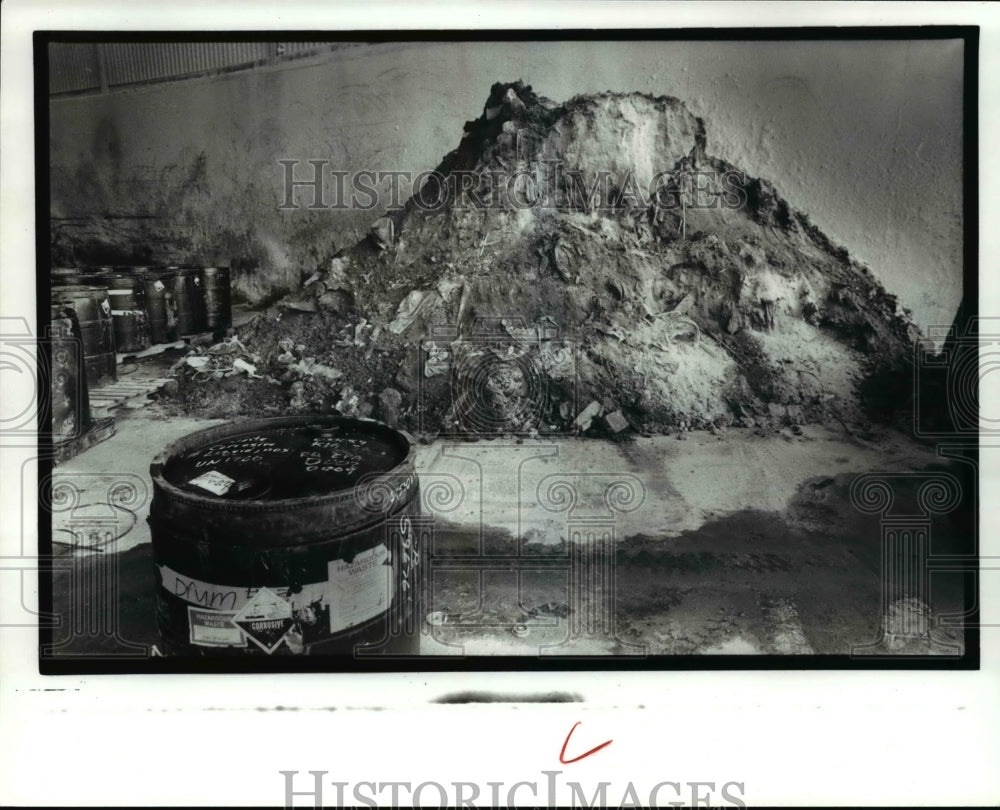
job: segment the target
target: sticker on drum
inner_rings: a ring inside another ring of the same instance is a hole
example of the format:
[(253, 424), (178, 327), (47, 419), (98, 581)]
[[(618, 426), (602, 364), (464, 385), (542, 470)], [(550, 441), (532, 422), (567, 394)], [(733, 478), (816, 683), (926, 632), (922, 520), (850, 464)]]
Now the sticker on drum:
[(211, 470), (187, 482), (191, 485), (197, 486), (214, 494), (220, 496), (226, 494), (235, 482), (235, 480), (216, 470)]

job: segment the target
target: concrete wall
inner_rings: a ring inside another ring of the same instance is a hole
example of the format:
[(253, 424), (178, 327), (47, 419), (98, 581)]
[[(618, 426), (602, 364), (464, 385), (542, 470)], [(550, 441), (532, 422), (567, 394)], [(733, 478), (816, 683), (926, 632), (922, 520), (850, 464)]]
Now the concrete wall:
[(52, 213), (64, 244), (66, 235), (87, 232), (75, 218), (117, 214), (101, 226), (128, 239), (148, 239), (156, 254), (203, 262), (229, 261), (243, 268), (237, 283), (248, 293), (259, 296), (275, 283), (292, 283), (327, 255), (361, 235), (380, 211), (281, 211), (283, 170), (278, 159), (328, 159), (332, 170), (430, 170), (460, 140), (463, 122), (479, 115), (492, 83), (520, 78), (554, 101), (601, 90), (637, 91), (676, 96), (707, 121), (709, 151), (772, 181), (791, 202), (871, 268), (923, 325), (950, 323), (961, 297), (961, 42), (858, 43), (429, 43), (364, 46), (274, 68), (51, 102)]

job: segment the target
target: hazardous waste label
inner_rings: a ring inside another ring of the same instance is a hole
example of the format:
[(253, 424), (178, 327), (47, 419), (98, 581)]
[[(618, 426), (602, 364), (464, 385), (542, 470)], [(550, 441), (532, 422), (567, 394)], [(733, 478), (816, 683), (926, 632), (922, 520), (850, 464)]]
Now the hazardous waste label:
[(388, 609), (393, 597), (392, 579), (392, 568), (389, 564), (389, 551), (384, 543), (360, 553), (349, 563), (343, 560), (332, 561), (328, 565), (328, 593), (330, 609), (330, 632), (335, 633), (362, 623), (377, 616)]
[(265, 587), (260, 589), (256, 594), (232, 619), (233, 623), (245, 633), (250, 640), (263, 650), (270, 654), (278, 647), (293, 624), (292, 607), (287, 601), (273, 591)]
[[(190, 644), (208, 647), (248, 647), (249, 643), (271, 655), (285, 641), (291, 649), (326, 640), (329, 636), (360, 625), (381, 615), (391, 607), (395, 592), (393, 557), (386, 543), (357, 553), (349, 562), (343, 559), (327, 561), (327, 580), (297, 586), (292, 594), (289, 587), (262, 587), (213, 584), (181, 574), (165, 565), (158, 565), (162, 589), (171, 596), (186, 601)], [(407, 576), (412, 570), (412, 560), (405, 570)], [(400, 587), (410, 587), (405, 579)]]
[(234, 646), (245, 647), (247, 643), (243, 631), (232, 623), (235, 612), (223, 611), (205, 610), (193, 607), (188, 607), (188, 617), (190, 632), (190, 643), (199, 646)]

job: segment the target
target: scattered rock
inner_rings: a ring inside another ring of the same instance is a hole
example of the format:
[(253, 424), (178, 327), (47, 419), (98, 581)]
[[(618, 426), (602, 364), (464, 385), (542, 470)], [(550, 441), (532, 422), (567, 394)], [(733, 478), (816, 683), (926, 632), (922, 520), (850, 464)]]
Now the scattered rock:
[(352, 307), (353, 301), (353, 297), (348, 291), (339, 290), (329, 290), (319, 297), (316, 302), (317, 307), (326, 311), (340, 313), (346, 313)]
[(447, 372), (451, 366), (451, 353), (445, 346), (441, 346), (434, 342), (426, 342), (423, 347), (426, 354), (423, 367), (425, 377), (433, 377)]
[(368, 234), (369, 238), (378, 249), (384, 250), (393, 245), (395, 241), (395, 230), (393, 221), (388, 217), (381, 217), (374, 222), (370, 229)]
[[(309, 357), (293, 363), (288, 364), (288, 370), (303, 376), (318, 376), (333, 381), (340, 379), (343, 375), (342, 370), (316, 362), (315, 358)], [(280, 356), (278, 361), (281, 362)]]
[(629, 427), (629, 423), (625, 418), (621, 410), (617, 410), (606, 415), (605, 420), (609, 429), (614, 433), (619, 433)]
[(438, 305), (442, 303), (442, 296), (435, 290), (428, 291), (415, 289), (406, 296), (397, 309), (396, 318), (387, 326), (393, 334), (401, 335), (411, 328), (418, 318), (427, 314)]
[(694, 305), (694, 295), (691, 293), (687, 293), (675, 307), (673, 308), (672, 313), (678, 315), (687, 315)]
[(260, 377), (257, 373), (256, 366), (245, 361), (240, 358), (236, 358), (233, 362), (232, 367), (234, 371), (244, 372), (251, 377)]
[(350, 417), (364, 416), (365, 414), (361, 412), (361, 401), (359, 396), (352, 386), (347, 385), (340, 392), (340, 399), (334, 406), (342, 415)]
[(293, 410), (300, 410), (305, 408), (307, 404), (304, 398), (304, 393), (305, 387), (303, 381), (296, 381), (290, 386), (291, 396), (289, 404)]
[(601, 413), (601, 405), (598, 401), (593, 401), (583, 409), (574, 420), (574, 424), (580, 432), (584, 432), (590, 428), (593, 420)]
[(504, 96), (504, 100), (509, 107), (512, 113), (516, 115), (522, 113), (526, 110), (526, 105), (520, 98), (515, 91), (513, 87), (509, 87)]
[(402, 394), (397, 390), (393, 388), (387, 388), (380, 392), (378, 397), (380, 408), (380, 419), (391, 427), (398, 427), (400, 422), (400, 411), (402, 403)]

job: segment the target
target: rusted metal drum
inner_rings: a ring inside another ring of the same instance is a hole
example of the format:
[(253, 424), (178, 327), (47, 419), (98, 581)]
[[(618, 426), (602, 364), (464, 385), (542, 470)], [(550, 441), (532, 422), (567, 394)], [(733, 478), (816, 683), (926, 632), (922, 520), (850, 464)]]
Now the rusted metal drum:
[(138, 352), (150, 347), (150, 338), (145, 299), (145, 285), (142, 273), (146, 268), (119, 268), (105, 276), (111, 308), (116, 347), (118, 353)]
[(425, 540), (412, 442), (403, 434), (374, 421), (328, 416), (304, 416), (233, 423), (200, 431), (173, 443), (155, 458), (150, 469), (154, 494), (149, 518), (157, 588), (157, 617), (164, 654), (192, 656), (330, 655), (352, 660), (367, 655), (415, 655), (419, 641), (418, 607)]
[(171, 267), (168, 282), (172, 289), (177, 331), (179, 336), (198, 334), (207, 330), (204, 296), (200, 269), (188, 267)]
[(78, 437), (85, 432), (91, 421), (82, 341), (78, 319), (73, 309), (62, 305), (52, 305), (49, 337), (50, 357), (49, 373), (50, 387), (50, 415), (52, 440), (57, 443)]
[(221, 336), (232, 324), (232, 312), (230, 271), (228, 267), (206, 267), (201, 270), (202, 285), (205, 307), (207, 328)]
[(93, 387), (116, 380), (116, 359), (110, 300), (105, 287), (87, 285), (53, 286), (51, 301), (53, 305), (71, 308), (77, 317), (82, 341), (88, 386)]
[(171, 283), (172, 274), (162, 269), (148, 269), (141, 274), (144, 288), (144, 296), (150, 342), (155, 345), (174, 342), (178, 339), (172, 284)]

